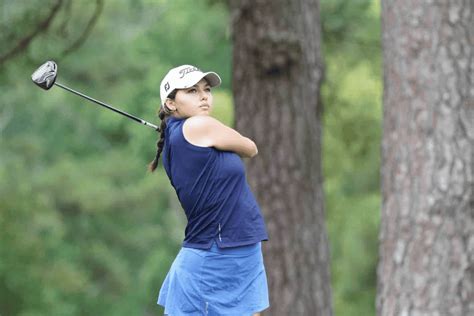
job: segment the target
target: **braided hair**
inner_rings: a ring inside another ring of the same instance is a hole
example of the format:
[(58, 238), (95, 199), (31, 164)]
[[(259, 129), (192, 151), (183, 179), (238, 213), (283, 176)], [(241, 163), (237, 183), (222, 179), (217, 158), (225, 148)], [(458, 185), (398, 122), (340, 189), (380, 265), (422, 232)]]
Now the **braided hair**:
[[(157, 168), (159, 159), (164, 146), (165, 136), (165, 131), (167, 124), (167, 118), (171, 115), (173, 111), (171, 110), (165, 105), (161, 106), (158, 114), (161, 124), (157, 131), (161, 134), (157, 142), (157, 150), (156, 155), (154, 159), (148, 166), (149, 171), (152, 172)], [(174, 100), (176, 95), (177, 90), (173, 90), (168, 96), (168, 98)]]

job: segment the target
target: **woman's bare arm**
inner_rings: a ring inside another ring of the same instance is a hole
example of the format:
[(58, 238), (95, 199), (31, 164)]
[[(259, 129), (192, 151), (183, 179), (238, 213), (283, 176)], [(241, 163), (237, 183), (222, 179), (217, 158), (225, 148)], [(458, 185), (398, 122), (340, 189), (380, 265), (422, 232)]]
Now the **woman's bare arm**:
[(188, 118), (183, 125), (183, 134), (187, 141), (197, 146), (206, 147), (215, 147), (216, 149), (235, 152), (242, 157), (250, 158), (255, 156), (258, 152), (256, 144), (250, 139), (243, 136), (235, 130), (225, 125), (213, 117), (199, 115)]

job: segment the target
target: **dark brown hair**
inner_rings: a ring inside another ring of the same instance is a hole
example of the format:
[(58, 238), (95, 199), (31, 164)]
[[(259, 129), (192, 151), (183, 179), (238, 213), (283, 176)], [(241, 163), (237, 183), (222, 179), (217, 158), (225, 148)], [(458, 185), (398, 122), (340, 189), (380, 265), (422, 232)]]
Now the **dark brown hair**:
[[(148, 166), (149, 171), (153, 172), (157, 168), (159, 159), (164, 146), (165, 138), (165, 131), (167, 124), (167, 118), (174, 112), (170, 110), (166, 105), (162, 105), (159, 110), (158, 115), (161, 121), (161, 126), (156, 130), (161, 134), (157, 142), (157, 150), (156, 155), (154, 159)], [(177, 90), (173, 90), (168, 96), (168, 98), (174, 100), (176, 96)]]

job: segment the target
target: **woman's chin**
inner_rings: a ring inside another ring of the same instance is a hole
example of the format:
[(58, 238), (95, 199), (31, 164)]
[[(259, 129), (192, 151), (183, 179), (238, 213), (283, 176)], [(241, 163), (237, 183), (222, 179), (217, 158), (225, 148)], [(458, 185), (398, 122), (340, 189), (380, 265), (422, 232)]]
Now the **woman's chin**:
[(211, 111), (211, 109), (209, 108), (200, 108), (199, 115), (210, 115)]

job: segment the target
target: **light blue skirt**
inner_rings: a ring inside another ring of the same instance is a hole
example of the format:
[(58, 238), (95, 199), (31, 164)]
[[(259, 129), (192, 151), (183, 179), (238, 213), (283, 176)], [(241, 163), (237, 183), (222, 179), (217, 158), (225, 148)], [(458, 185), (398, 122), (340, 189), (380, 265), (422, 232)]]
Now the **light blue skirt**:
[(252, 315), (269, 307), (268, 288), (261, 247), (261, 242), (252, 245), (232, 248), (219, 248), (215, 242), (209, 250), (204, 250), (182, 247), (164, 281), (159, 294), (158, 303), (165, 308), (165, 315), (176, 316), (186, 315), (199, 316), (203, 315), (210, 316), (241, 316)]

